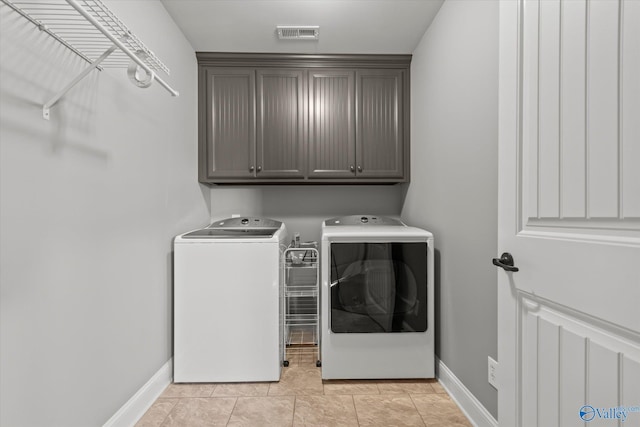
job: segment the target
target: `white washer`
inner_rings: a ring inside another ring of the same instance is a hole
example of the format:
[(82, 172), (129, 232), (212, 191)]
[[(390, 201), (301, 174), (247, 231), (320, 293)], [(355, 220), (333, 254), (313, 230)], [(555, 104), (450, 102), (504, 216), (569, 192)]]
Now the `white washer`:
[(322, 379), (434, 378), (434, 290), (433, 286), (434, 256), (433, 236), (430, 232), (406, 225), (396, 219), (366, 215), (327, 219), (322, 226), (321, 251), (321, 357)]
[(264, 218), (242, 217), (218, 221), (205, 228), (177, 236), (174, 241), (174, 382), (229, 382), (278, 381), (280, 377), (282, 356), (279, 295), (281, 282), (280, 265), (281, 250), (286, 246), (287, 233), (284, 223)]

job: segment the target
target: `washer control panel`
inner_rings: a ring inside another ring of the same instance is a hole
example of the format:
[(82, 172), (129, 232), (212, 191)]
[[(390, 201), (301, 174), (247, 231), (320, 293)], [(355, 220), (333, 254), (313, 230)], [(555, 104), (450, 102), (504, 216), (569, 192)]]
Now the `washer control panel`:
[(278, 221), (267, 218), (253, 217), (234, 217), (216, 221), (211, 224), (206, 228), (219, 229), (242, 228), (279, 228), (282, 223)]

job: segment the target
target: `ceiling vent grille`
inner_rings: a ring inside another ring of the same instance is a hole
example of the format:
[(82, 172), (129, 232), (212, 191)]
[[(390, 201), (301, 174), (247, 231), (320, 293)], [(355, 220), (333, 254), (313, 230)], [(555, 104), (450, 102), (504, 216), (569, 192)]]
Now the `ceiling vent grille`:
[(319, 26), (277, 26), (276, 28), (279, 39), (298, 40), (315, 40), (319, 39)]

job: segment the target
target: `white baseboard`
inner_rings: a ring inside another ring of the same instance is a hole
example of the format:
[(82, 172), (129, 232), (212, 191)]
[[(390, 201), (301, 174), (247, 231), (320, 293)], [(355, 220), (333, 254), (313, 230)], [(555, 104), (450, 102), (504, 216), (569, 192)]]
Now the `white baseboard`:
[(172, 381), (172, 359), (168, 360), (130, 399), (105, 423), (103, 427), (132, 427), (138, 421)]
[(442, 361), (436, 358), (436, 362), (437, 371), (436, 375), (440, 383), (473, 424), (477, 427), (498, 427), (498, 422), (480, 402), (464, 385)]

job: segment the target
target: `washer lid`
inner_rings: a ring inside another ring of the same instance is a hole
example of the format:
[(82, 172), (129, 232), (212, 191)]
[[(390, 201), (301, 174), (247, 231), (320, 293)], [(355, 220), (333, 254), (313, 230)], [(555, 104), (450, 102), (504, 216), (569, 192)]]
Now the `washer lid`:
[(222, 239), (245, 238), (271, 238), (278, 230), (278, 228), (248, 229), (217, 229), (206, 228), (198, 230), (186, 234), (181, 237), (186, 238), (203, 238)]
[(352, 216), (347, 216), (332, 218), (325, 221), (325, 226), (352, 226), (356, 225), (377, 226), (383, 225), (384, 226), (404, 226), (406, 225), (399, 220), (389, 217), (370, 215), (350, 215)]
[(182, 236), (184, 238), (203, 238), (222, 239), (245, 238), (270, 238), (281, 228), (282, 222), (266, 218), (248, 217), (238, 217), (234, 218), (229, 218), (214, 222), (207, 227), (199, 230), (193, 231)]

